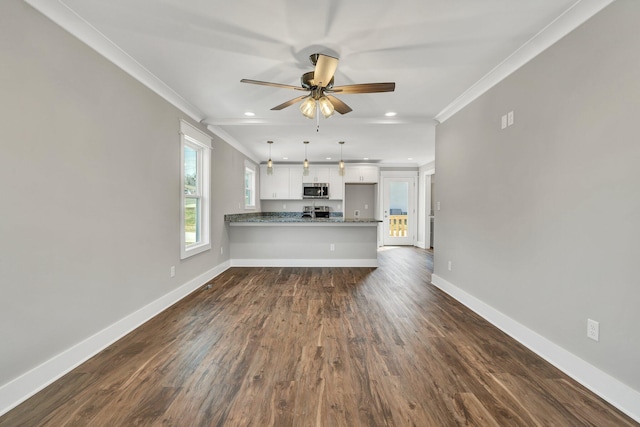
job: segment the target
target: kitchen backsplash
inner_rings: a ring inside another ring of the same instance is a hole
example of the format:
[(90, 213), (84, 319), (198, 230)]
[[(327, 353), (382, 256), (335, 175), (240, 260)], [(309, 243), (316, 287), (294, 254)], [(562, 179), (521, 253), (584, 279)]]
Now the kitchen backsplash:
[(343, 202), (339, 200), (318, 200), (261, 200), (261, 210), (264, 212), (302, 212), (304, 206), (312, 206), (315, 202), (315, 206), (329, 206), (332, 212), (343, 212)]

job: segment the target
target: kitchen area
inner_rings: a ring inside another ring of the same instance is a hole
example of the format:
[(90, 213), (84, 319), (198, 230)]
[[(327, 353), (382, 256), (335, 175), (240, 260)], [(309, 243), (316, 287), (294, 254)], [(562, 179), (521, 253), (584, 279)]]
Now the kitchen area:
[(236, 266), (316, 266), (377, 267), (378, 227), (380, 223), (376, 210), (379, 167), (371, 165), (351, 165), (342, 169), (333, 165), (320, 165), (309, 167), (307, 174), (301, 165), (274, 165), (269, 172), (266, 165), (260, 165), (259, 183), (262, 212), (226, 215), (225, 220), (228, 226), (232, 264)]

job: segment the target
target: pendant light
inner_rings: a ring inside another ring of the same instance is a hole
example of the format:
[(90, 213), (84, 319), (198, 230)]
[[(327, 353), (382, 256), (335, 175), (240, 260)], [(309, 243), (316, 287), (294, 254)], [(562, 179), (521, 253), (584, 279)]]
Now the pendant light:
[(307, 158), (307, 146), (309, 143), (309, 141), (305, 141), (303, 142), (305, 145), (305, 158), (303, 164), (303, 174), (304, 176), (308, 176), (309, 174), (309, 162)]
[(267, 141), (267, 142), (269, 145), (269, 158), (267, 164), (267, 175), (272, 175), (273, 173), (273, 164), (271, 156), (271, 147), (273, 143), (273, 141)]
[(339, 174), (340, 176), (344, 176), (345, 172), (345, 165), (343, 159), (343, 146), (345, 142), (343, 141), (341, 141), (339, 142), (341, 151), (339, 165)]

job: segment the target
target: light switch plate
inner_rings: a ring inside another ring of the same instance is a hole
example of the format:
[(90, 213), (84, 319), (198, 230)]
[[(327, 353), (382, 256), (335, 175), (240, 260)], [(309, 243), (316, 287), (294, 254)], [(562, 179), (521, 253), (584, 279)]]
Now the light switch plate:
[(599, 341), (599, 322), (596, 321), (591, 319), (588, 319), (587, 324), (587, 337), (595, 341)]

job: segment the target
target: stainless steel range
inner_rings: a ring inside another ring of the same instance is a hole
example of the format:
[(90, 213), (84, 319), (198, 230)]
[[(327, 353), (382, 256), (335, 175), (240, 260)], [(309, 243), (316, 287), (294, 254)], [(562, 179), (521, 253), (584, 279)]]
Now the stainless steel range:
[(302, 217), (311, 218), (330, 218), (330, 206), (304, 206), (303, 208)]

